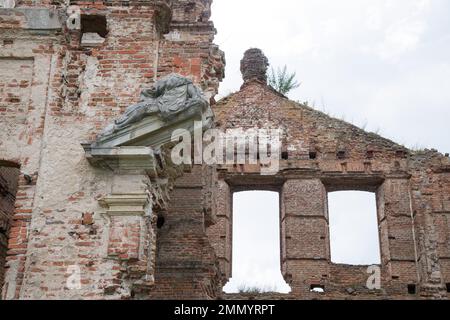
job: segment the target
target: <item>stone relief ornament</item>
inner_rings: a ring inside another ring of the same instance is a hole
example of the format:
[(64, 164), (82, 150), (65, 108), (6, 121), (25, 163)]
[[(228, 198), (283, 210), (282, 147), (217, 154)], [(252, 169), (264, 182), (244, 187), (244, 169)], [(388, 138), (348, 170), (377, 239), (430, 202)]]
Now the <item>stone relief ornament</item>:
[(212, 111), (210, 110), (208, 102), (199, 88), (189, 79), (177, 74), (170, 74), (156, 82), (151, 88), (145, 89), (141, 92), (140, 102), (128, 107), (122, 116), (106, 127), (100, 135), (101, 137), (110, 135), (141, 120), (146, 117), (154, 115), (158, 115), (165, 121), (169, 121), (181, 113), (187, 110), (195, 109), (207, 114), (206, 121), (212, 121)]

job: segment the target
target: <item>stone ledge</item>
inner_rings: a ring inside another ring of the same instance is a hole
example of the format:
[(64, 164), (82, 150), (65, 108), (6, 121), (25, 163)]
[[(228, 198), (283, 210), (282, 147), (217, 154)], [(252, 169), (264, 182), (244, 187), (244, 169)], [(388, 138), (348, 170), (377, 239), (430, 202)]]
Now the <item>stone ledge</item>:
[(156, 176), (157, 168), (154, 151), (149, 147), (111, 147), (113, 148), (105, 147), (93, 147), (89, 144), (83, 144), (88, 161), (94, 166), (112, 170), (113, 171), (129, 171), (144, 170), (148, 175), (152, 177)]

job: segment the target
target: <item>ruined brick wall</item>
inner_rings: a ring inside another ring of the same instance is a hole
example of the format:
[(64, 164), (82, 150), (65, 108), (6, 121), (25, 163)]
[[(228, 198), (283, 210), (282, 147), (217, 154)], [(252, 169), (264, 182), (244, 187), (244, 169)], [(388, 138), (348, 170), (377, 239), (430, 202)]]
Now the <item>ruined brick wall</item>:
[(215, 181), (208, 181), (207, 177), (213, 176), (212, 168), (200, 165), (196, 165), (177, 180), (170, 196), (171, 201), (167, 211), (161, 213), (164, 218), (164, 223), (159, 229), (156, 242), (157, 246), (155, 280), (155, 286), (150, 292), (150, 298), (163, 299), (214, 299), (221, 295), (222, 286), (218, 264), (214, 251), (206, 234), (206, 227), (214, 223), (214, 213), (206, 210), (211, 207), (209, 192), (215, 185)]
[(449, 182), (450, 178), (450, 162), (448, 157), (444, 157), (435, 150), (427, 150), (416, 152), (412, 157), (411, 196), (413, 200), (412, 207), (416, 229), (416, 235), (418, 246), (418, 255), (420, 266), (419, 271), (421, 279), (427, 283), (424, 289), (429, 296), (431, 296), (436, 287), (445, 286), (447, 290), (447, 296), (450, 296), (449, 253), (450, 253), (449, 240), (450, 230), (448, 221), (450, 210), (450, 186)]
[[(346, 122), (332, 118), (307, 106), (290, 101), (267, 85), (264, 80), (267, 61), (260, 51), (252, 49), (245, 54), (241, 66), (245, 81), (240, 91), (225, 98), (214, 106), (217, 126), (224, 130), (236, 128), (282, 128), (282, 158), (279, 171), (274, 176), (261, 177), (261, 165), (219, 165), (219, 187), (222, 191), (218, 206), (218, 223), (210, 228), (208, 233), (221, 263), (221, 273), (226, 280), (231, 277), (232, 213), (230, 207), (233, 191), (268, 189), (279, 192), (281, 199), (281, 272), (293, 291), (283, 298), (387, 298), (406, 299), (421, 297), (446, 297), (446, 284), (448, 280), (448, 196), (450, 192), (448, 181), (448, 158), (434, 151), (417, 153), (375, 134), (366, 132)], [(380, 232), (381, 266), (381, 290), (368, 290), (365, 285), (368, 278), (367, 266), (336, 265), (331, 263), (329, 242), (327, 193), (340, 190), (354, 190), (374, 192), (377, 198), (378, 223)], [(324, 293), (310, 292), (312, 284), (326, 288)], [(240, 296), (231, 295), (226, 297), (235, 298)]]
[[(287, 99), (265, 84), (265, 63), (262, 53), (243, 63), (245, 82), (240, 91), (214, 105), (217, 128), (283, 128), (281, 170), (273, 176), (262, 176), (259, 165), (208, 167), (198, 165), (188, 168), (169, 191), (167, 179), (92, 168), (80, 143), (90, 141), (129, 105), (137, 101), (141, 90), (163, 75), (174, 72), (191, 77), (204, 91), (212, 103), (224, 73), (224, 55), (213, 43), (215, 29), (209, 20), (211, 0), (131, 1), (126, 5), (120, 1), (70, 2), (80, 6), (86, 25), (80, 30), (67, 30), (65, 4), (45, 1), (20, 1), (17, 9), (0, 9), (0, 158), (20, 167), (14, 213), (11, 224), (3, 299), (69, 298), (76, 299), (219, 298), (222, 287), (232, 274), (232, 225), (231, 196), (236, 190), (263, 189), (278, 191), (281, 196), (281, 272), (293, 290), (290, 295), (257, 296), (285, 299), (312, 298), (387, 298), (446, 297), (445, 285), (450, 282), (449, 244), (450, 184), (450, 159), (434, 151), (413, 152), (400, 145)], [(330, 263), (327, 192), (337, 190), (362, 190), (376, 193), (382, 262), (382, 290), (372, 291), (365, 288), (366, 268)], [(104, 41), (88, 44), (82, 41), (85, 29), (105, 27)], [(80, 287), (71, 288), (68, 281), (79, 271)], [(311, 285), (324, 286), (325, 294), (310, 292)], [(417, 285), (417, 294), (408, 294), (407, 285)], [(129, 206), (138, 213), (128, 215)]]
[[(7, 259), (7, 272), (2, 297), (7, 299), (78, 298), (125, 299), (131, 297), (139, 284), (152, 284), (154, 245), (156, 222), (153, 218), (120, 216), (109, 221), (108, 207), (113, 201), (106, 195), (136, 190), (154, 195), (148, 207), (160, 206), (165, 193), (155, 181), (141, 180), (92, 167), (87, 161), (81, 143), (91, 141), (110, 122), (121, 114), (128, 105), (137, 102), (141, 89), (149, 86), (158, 78), (171, 72), (178, 72), (189, 76), (213, 97), (223, 74), (223, 54), (212, 43), (215, 31), (208, 19), (209, 1), (143, 1), (124, 3), (115, 1), (103, 1), (92, 3), (71, 0), (71, 4), (80, 6), (83, 17), (105, 17), (107, 31), (103, 42), (90, 46), (82, 44), (82, 30), (68, 30), (66, 26), (66, 5), (46, 1), (20, 2), (17, 9), (0, 10), (0, 114), (0, 159), (15, 162), (20, 166), (19, 190)], [(74, 265), (81, 273), (81, 288), (73, 290), (67, 287)], [(43, 20), (34, 20), (39, 9)], [(120, 234), (132, 234), (123, 242)], [(31, 176), (31, 181), (25, 181), (24, 174)], [(171, 38), (174, 33), (181, 36)], [(195, 4), (193, 11), (190, 2)]]

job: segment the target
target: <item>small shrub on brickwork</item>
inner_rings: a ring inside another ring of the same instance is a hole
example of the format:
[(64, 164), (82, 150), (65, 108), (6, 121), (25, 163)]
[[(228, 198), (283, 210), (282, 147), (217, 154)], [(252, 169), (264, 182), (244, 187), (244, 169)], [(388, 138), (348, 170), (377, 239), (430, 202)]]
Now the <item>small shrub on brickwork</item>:
[(298, 88), (301, 84), (295, 79), (296, 75), (295, 71), (294, 73), (288, 73), (286, 65), (282, 69), (278, 67), (276, 72), (272, 67), (268, 75), (268, 81), (269, 85), (282, 94), (285, 95), (293, 89)]

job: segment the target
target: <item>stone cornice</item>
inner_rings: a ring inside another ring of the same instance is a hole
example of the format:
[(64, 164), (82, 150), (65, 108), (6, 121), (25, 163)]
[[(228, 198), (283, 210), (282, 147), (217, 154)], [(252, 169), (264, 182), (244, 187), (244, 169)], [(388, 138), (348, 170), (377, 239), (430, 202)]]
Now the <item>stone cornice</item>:
[(114, 171), (130, 171), (143, 170), (151, 177), (156, 176), (157, 168), (154, 152), (151, 148), (147, 147), (132, 146), (130, 147), (93, 147), (89, 144), (83, 144), (86, 153), (86, 157), (91, 164), (95, 166)]

